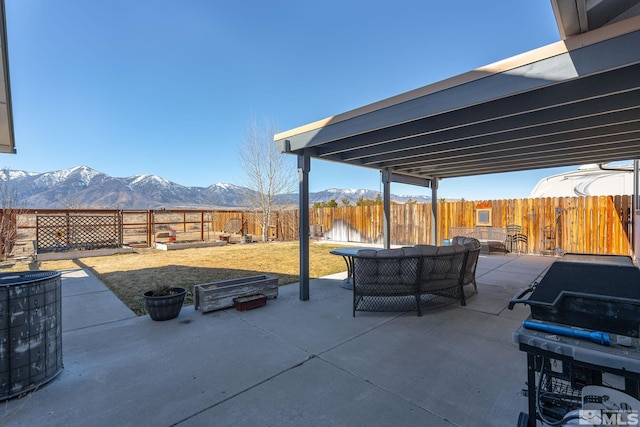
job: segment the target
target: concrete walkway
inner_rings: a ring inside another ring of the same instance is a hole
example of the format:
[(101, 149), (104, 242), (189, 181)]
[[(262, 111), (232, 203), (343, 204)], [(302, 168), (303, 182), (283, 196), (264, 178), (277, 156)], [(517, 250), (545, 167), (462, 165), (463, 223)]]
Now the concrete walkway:
[(421, 318), (414, 313), (358, 313), (354, 319), (351, 315), (352, 294), (338, 285), (344, 274), (311, 281), (310, 301), (299, 301), (297, 284), (281, 286), (279, 298), (267, 301), (267, 306), (241, 313), (233, 308), (205, 314), (184, 306), (178, 319), (160, 323), (135, 315), (88, 271), (80, 269), (63, 273), (63, 370), (59, 376), (26, 397), (9, 400), (0, 406), (0, 426), (258, 426), (515, 426), (519, 412), (526, 410), (526, 398), (521, 395), (526, 379), (526, 356), (510, 338), (529, 312), (522, 304), (512, 312), (505, 308), (511, 298), (538, 278), (555, 259), (546, 257), (501, 255), (480, 257), (478, 271), (479, 294), (471, 298), (465, 308), (456, 303), (427, 311)]

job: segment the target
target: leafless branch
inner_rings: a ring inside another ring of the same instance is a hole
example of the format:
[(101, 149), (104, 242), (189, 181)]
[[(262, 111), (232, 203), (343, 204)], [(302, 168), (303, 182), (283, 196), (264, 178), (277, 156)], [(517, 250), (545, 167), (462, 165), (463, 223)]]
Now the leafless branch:
[(251, 118), (243, 144), (239, 148), (238, 155), (240, 163), (246, 175), (245, 187), (249, 189), (246, 196), (248, 206), (254, 211), (262, 229), (263, 242), (268, 240), (272, 214), (277, 210), (276, 200), (278, 196), (292, 192), (295, 188), (296, 180), (296, 170), (291, 160), (286, 156), (278, 152), (273, 141), (273, 137), (277, 132), (277, 125), (264, 117), (261, 123), (255, 117)]

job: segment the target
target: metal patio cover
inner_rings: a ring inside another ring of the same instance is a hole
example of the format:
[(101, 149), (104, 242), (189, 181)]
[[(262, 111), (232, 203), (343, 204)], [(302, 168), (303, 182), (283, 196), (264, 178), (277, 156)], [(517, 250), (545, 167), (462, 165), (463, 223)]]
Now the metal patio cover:
[(552, 4), (562, 41), (483, 67), (461, 75), (276, 135), (274, 141), (282, 152), (307, 155), (314, 158), (387, 171), (395, 182), (418, 183), (437, 179), (640, 158), (640, 21), (638, 1), (608, 0), (597, 2), (553, 0)]
[(390, 182), (399, 182), (432, 187), (432, 242), (438, 227), (436, 213), (438, 180), (448, 178), (640, 158), (640, 0), (550, 0), (562, 41), (391, 98), (275, 135), (274, 142), (281, 152), (297, 155), (300, 180), (300, 300), (309, 300), (309, 208), (308, 179), (311, 158), (381, 170), (384, 187), (384, 246), (389, 247), (389, 204)]

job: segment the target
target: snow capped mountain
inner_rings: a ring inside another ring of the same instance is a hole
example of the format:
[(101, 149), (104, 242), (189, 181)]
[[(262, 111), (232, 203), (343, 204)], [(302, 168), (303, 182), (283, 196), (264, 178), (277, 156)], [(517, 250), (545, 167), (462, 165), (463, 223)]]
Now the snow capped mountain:
[(171, 185), (171, 182), (160, 177), (156, 175), (141, 174), (139, 175), (135, 175), (131, 177), (125, 179), (131, 180), (130, 185), (142, 184), (142, 185), (146, 184), (157, 185)]
[(366, 190), (352, 189), (340, 189), (333, 188), (325, 190), (328, 193), (333, 193), (352, 194), (357, 194), (362, 192)]
[[(36, 209), (66, 209), (71, 208), (112, 209), (145, 209), (170, 208), (179, 209), (237, 208), (246, 207), (247, 194), (252, 191), (247, 188), (225, 183), (217, 183), (205, 188), (201, 187), (187, 187), (167, 180), (155, 175), (141, 174), (123, 178), (116, 178), (84, 166), (77, 166), (70, 169), (41, 173), (7, 170), (0, 170), (0, 181), (6, 182), (9, 191), (16, 195), (16, 207)], [(339, 203), (344, 199), (348, 199), (353, 205), (360, 198), (375, 199), (379, 193), (371, 190), (345, 189), (331, 189), (310, 194), (310, 202), (324, 202), (334, 199)], [(393, 201), (402, 202), (410, 199), (419, 202), (425, 202), (430, 200), (423, 196), (392, 196)], [(297, 205), (297, 194), (282, 195), (278, 203)]]
[[(358, 199), (362, 198), (366, 200), (375, 200), (380, 193), (372, 190), (356, 189), (340, 189), (333, 188), (310, 194), (310, 203), (321, 202), (325, 202), (334, 199), (340, 206), (343, 199), (349, 200), (353, 205)], [(392, 195), (392, 201), (400, 203), (404, 203), (410, 200), (420, 203), (427, 203), (431, 201), (430, 197), (424, 196), (404, 196)]]
[(90, 168), (85, 166), (77, 166), (70, 169), (58, 171), (52, 173), (58, 181), (62, 181), (70, 179), (76, 179), (87, 185), (91, 180), (97, 176), (101, 175), (101, 173)]
[(238, 187), (232, 184), (218, 183), (214, 184), (210, 187), (215, 187), (220, 189), (221, 190), (228, 190), (237, 189)]
[(34, 181), (40, 185), (47, 186), (55, 185), (56, 183), (65, 182), (73, 182), (75, 188), (83, 188), (88, 186), (93, 179), (102, 175), (101, 173), (85, 166), (78, 166), (70, 169), (57, 171), (43, 174), (40, 174)]
[(0, 169), (0, 181), (6, 181), (8, 180), (17, 179), (25, 177), (29, 175), (36, 175), (35, 173), (31, 173), (23, 171), (16, 171), (9, 169)]

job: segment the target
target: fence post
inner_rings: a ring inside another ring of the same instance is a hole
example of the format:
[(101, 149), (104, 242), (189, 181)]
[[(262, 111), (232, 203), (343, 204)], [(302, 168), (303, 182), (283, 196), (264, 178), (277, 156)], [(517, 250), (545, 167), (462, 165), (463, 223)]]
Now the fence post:
[(71, 232), (70, 227), (70, 214), (68, 211), (65, 216), (66, 222), (66, 234), (65, 245), (68, 247), (70, 244), (70, 236)]
[(152, 247), (152, 240), (154, 233), (154, 224), (153, 226), (154, 221), (153, 212), (152, 210), (148, 210), (147, 213), (147, 245), (148, 247)]
[(120, 247), (122, 247), (124, 241), (123, 236), (124, 232), (123, 223), (123, 215), (124, 215), (122, 210), (120, 210), (116, 212), (117, 220), (118, 233), (119, 239), (118, 243)]

